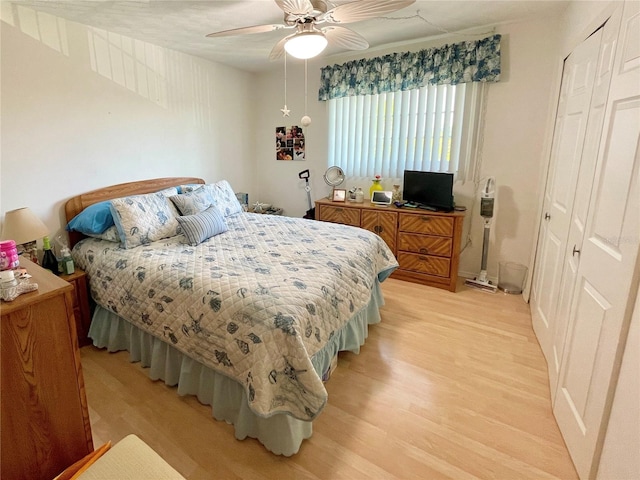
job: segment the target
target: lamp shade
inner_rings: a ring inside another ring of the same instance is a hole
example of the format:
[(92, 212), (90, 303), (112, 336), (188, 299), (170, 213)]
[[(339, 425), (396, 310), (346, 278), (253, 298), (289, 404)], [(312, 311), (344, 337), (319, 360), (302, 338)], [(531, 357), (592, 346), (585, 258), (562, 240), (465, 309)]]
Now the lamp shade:
[(287, 41), (284, 46), (285, 50), (291, 55), (299, 59), (308, 59), (316, 56), (322, 52), (326, 47), (328, 42), (323, 33), (318, 31), (304, 31), (296, 34)]
[(23, 207), (18, 209), (6, 212), (1, 237), (2, 240), (14, 240), (17, 245), (21, 245), (49, 235), (48, 227), (27, 207)]

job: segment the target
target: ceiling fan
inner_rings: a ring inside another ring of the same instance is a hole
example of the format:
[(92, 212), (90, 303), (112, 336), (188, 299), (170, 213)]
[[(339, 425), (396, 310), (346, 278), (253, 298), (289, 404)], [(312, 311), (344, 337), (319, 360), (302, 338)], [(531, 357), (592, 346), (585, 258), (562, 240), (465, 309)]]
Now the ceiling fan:
[(322, 52), (328, 43), (349, 50), (363, 50), (369, 47), (367, 40), (357, 33), (340, 25), (375, 18), (401, 9), (413, 4), (415, 0), (402, 1), (398, 0), (360, 0), (336, 6), (332, 2), (321, 0), (275, 0), (275, 2), (284, 13), (284, 23), (252, 26), (221, 31), (208, 34), (207, 37), (220, 37), (269, 32), (284, 29), (295, 29), (295, 32), (280, 40), (272, 49), (269, 57), (272, 61), (281, 58), (285, 51), (294, 57), (304, 59), (313, 57)]

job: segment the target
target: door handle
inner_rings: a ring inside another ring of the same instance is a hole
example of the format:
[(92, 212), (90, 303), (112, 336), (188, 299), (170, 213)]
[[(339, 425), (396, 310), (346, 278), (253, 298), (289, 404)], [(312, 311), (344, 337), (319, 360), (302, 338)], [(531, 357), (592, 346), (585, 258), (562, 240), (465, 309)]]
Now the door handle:
[(581, 250), (580, 250), (576, 248), (578, 246), (574, 245), (573, 247), (572, 256), (575, 256), (576, 252), (579, 256), (580, 254)]
[(550, 220), (551, 217), (549, 213), (547, 212), (545, 212), (545, 214), (544, 219), (546, 220)]

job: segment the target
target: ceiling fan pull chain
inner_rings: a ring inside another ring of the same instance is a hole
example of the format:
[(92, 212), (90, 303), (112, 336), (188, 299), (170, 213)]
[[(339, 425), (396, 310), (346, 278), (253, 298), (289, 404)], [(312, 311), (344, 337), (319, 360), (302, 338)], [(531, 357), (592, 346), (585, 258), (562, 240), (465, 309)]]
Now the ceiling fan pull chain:
[(308, 86), (307, 82), (308, 78), (308, 70), (307, 72), (308, 60), (306, 59), (304, 60), (305, 72), (305, 104), (304, 111), (306, 116), (307, 112), (307, 96), (308, 92), (307, 90)]
[(305, 106), (304, 111), (305, 113), (301, 120), (301, 123), (303, 127), (308, 127), (311, 123), (311, 118), (308, 116), (307, 111), (307, 100), (308, 94), (307, 87), (308, 89), (307, 83), (308, 85), (307, 78), (308, 78), (307, 71), (307, 59), (304, 60), (305, 88)]
[(281, 110), (282, 114), (283, 112), (283, 117), (289, 117), (290, 113), (290, 111), (287, 106), (287, 55), (285, 51), (284, 53), (284, 106)]

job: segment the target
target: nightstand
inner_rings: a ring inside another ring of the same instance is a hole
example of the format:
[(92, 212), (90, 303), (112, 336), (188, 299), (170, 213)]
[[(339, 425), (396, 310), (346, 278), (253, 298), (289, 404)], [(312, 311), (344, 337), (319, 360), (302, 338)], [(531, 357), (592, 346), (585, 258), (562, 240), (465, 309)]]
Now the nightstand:
[(72, 284), (73, 286), (73, 305), (78, 341), (80, 347), (91, 344), (91, 342), (88, 337), (88, 332), (91, 320), (91, 312), (88, 292), (86, 272), (76, 267), (74, 273), (67, 275), (60, 275), (60, 278)]

